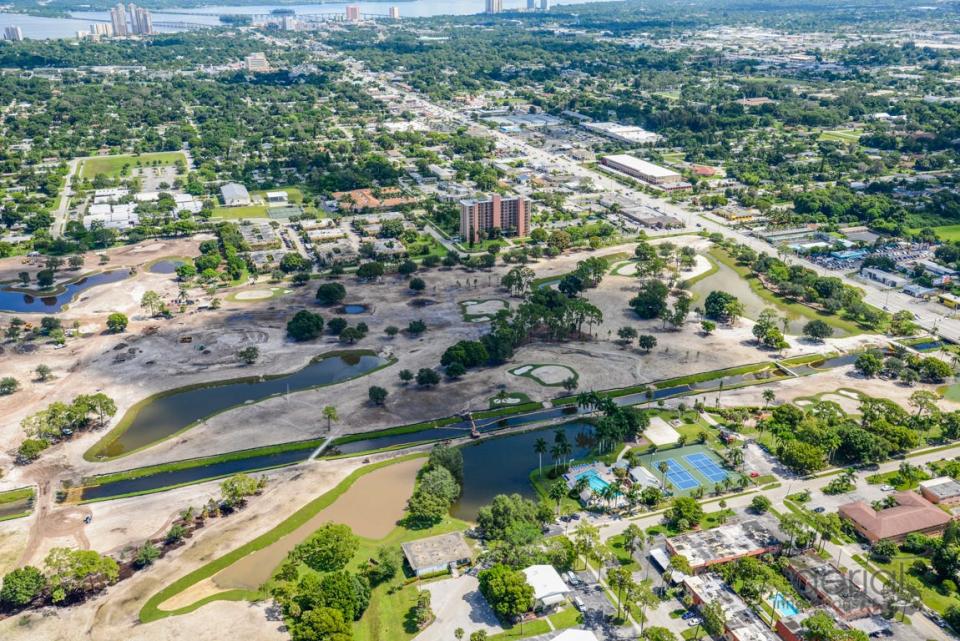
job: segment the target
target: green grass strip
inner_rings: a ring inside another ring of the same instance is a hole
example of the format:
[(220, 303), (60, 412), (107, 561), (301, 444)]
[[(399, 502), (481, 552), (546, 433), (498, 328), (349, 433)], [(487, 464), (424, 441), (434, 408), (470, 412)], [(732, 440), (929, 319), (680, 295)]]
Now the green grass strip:
[(274, 528), (251, 541), (171, 583), (152, 596), (144, 605), (139, 614), (141, 623), (147, 623), (167, 617), (189, 613), (210, 602), (217, 600), (234, 600), (255, 599), (261, 597), (260, 593), (240, 590), (231, 590), (220, 594), (212, 595), (193, 604), (171, 611), (160, 610), (158, 606), (193, 585), (212, 576), (247, 555), (267, 547), (299, 528), (345, 493), (358, 478), (386, 466), (420, 457), (425, 457), (425, 454), (414, 454), (366, 466), (354, 471), (334, 488), (307, 504)]
[(457, 417), (446, 417), (444, 418), (412, 424), (387, 428), (375, 431), (352, 434), (339, 437), (331, 442), (331, 446), (333, 447), (358, 441), (383, 437), (413, 433), (443, 427), (460, 421), (461, 419)]

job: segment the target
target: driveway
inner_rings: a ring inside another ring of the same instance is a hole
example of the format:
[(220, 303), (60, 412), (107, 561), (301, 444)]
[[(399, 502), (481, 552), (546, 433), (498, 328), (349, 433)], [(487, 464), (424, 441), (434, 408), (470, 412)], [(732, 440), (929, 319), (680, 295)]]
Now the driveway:
[(454, 632), (458, 627), (464, 629), (467, 638), (474, 632), (483, 629), (491, 636), (503, 631), (494, 613), (479, 591), (479, 584), (476, 576), (462, 575), (458, 577), (429, 583), (422, 588), (431, 592), (431, 607), (438, 618), (416, 637), (414, 641), (448, 641), (455, 639)]

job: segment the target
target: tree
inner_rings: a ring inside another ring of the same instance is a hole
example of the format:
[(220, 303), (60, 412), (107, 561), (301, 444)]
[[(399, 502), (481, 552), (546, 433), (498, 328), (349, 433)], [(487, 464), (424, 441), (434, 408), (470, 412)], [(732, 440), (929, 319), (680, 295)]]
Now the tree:
[(325, 418), (327, 422), (327, 430), (329, 433), (333, 421), (338, 421), (339, 419), (337, 409), (331, 405), (327, 405), (323, 407), (321, 414), (323, 418)]
[(657, 626), (646, 628), (641, 638), (647, 641), (677, 641), (677, 637), (673, 632), (666, 628)]
[(685, 524), (688, 528), (698, 525), (703, 517), (703, 509), (696, 500), (690, 497), (675, 497), (666, 512), (665, 517), (674, 527), (680, 529), (680, 525)]
[(891, 540), (881, 540), (873, 544), (870, 549), (870, 555), (871, 559), (880, 563), (889, 563), (892, 558), (897, 555), (898, 551), (897, 545)]
[(398, 374), (399, 377), (402, 383), (407, 384), (414, 379), (414, 374), (411, 370), (407, 369), (402, 369)]
[(607, 581), (617, 598), (617, 619), (622, 621), (623, 601), (625, 597), (632, 601), (634, 595), (638, 588), (637, 583), (633, 580), (632, 573), (629, 569), (621, 567), (613, 567), (607, 573)]
[(322, 317), (307, 310), (301, 310), (295, 314), (291, 320), (287, 322), (287, 334), (294, 340), (300, 342), (314, 339), (321, 335), (324, 327), (324, 321)]
[(46, 586), (46, 580), (41, 571), (33, 566), (26, 566), (13, 570), (5, 575), (0, 590), (0, 603), (10, 607), (19, 608), (27, 605), (39, 596)]
[(589, 559), (594, 557), (600, 544), (600, 537), (598, 528), (582, 520), (577, 526), (574, 533), (573, 541), (576, 554), (583, 557), (585, 565)]
[(409, 323), (407, 328), (407, 332), (415, 336), (421, 334), (426, 331), (427, 327), (425, 323), (421, 320), (414, 320)]
[(702, 320), (701, 323), (701, 329), (704, 335), (711, 335), (716, 329), (716, 322), (709, 320)]
[(356, 274), (359, 279), (364, 280), (373, 280), (384, 275), (384, 267), (382, 263), (374, 261), (361, 264), (357, 269)]
[(771, 506), (771, 502), (770, 499), (762, 495), (756, 495), (751, 501), (751, 507), (756, 514), (763, 514), (767, 512)]
[(298, 618), (294, 619), (290, 627), (292, 641), (353, 641), (352, 627), (349, 621), (345, 620), (343, 613), (336, 609), (327, 607), (321, 607), (306, 611)]
[(639, 336), (637, 340), (638, 346), (643, 350), (648, 353), (657, 346), (657, 340), (655, 336), (649, 335), (644, 335)]
[(854, 364), (855, 369), (865, 377), (871, 378), (879, 374), (883, 369), (883, 363), (880, 357), (872, 352), (864, 352), (858, 356)]
[(458, 379), (462, 377), (466, 372), (466, 367), (460, 362), (456, 361), (449, 364), (445, 369), (447, 376), (451, 379)]
[(238, 358), (247, 365), (252, 365), (259, 359), (260, 353), (259, 349), (255, 346), (249, 346), (240, 350), (237, 354)]
[(503, 619), (509, 621), (526, 612), (531, 608), (534, 593), (532, 587), (526, 581), (525, 575), (519, 571), (502, 564), (496, 564), (486, 570), (481, 571), (478, 575), (480, 590), (495, 612)]
[(352, 344), (363, 338), (363, 332), (357, 327), (345, 327), (339, 334), (339, 338), (342, 343)]
[(45, 364), (39, 364), (35, 369), (35, 373), (38, 381), (42, 382), (46, 382), (52, 378), (52, 371), (50, 367)]
[(557, 513), (559, 516), (560, 507), (562, 499), (568, 494), (568, 489), (566, 484), (562, 479), (558, 479), (549, 486), (548, 493), (549, 498), (555, 501)]
[(421, 292), (426, 289), (426, 284), (423, 278), (415, 277), (410, 279), (408, 283), (408, 287), (412, 292), (417, 293)]
[(542, 479), (542, 458), (543, 454), (547, 453), (548, 447), (546, 440), (539, 436), (534, 443), (534, 451), (538, 456), (538, 477)]
[(377, 386), (371, 386), (368, 390), (368, 399), (375, 405), (380, 406), (384, 405), (388, 395), (388, 392), (385, 388)]
[(641, 287), (637, 295), (628, 302), (630, 306), (640, 318), (647, 319), (652, 319), (659, 318), (667, 308), (667, 302), (668, 288), (662, 281), (656, 280), (647, 280)]
[(712, 636), (718, 638), (723, 635), (726, 624), (726, 617), (722, 605), (719, 600), (716, 600), (700, 605), (700, 611), (702, 615), (703, 625), (704, 630)]
[(332, 335), (339, 336), (348, 326), (348, 322), (344, 318), (336, 317), (330, 320), (327, 324), (327, 328)]
[(240, 473), (233, 476), (227, 479), (220, 484), (221, 493), (226, 504), (232, 507), (240, 506), (245, 502), (246, 498), (255, 494), (262, 488), (261, 482), (254, 478), (248, 475)]
[(736, 306), (739, 302), (737, 298), (733, 295), (723, 291), (716, 290), (710, 292), (704, 303), (704, 315), (709, 319), (724, 322), (731, 322), (740, 314), (735, 314), (738, 310)]
[(391, 325), (386, 327), (384, 331), (387, 336), (392, 339), (399, 333), (399, 328), (395, 326)]
[(138, 548), (136, 555), (134, 559), (134, 564), (139, 568), (150, 566), (160, 557), (160, 551), (152, 542), (148, 541)]
[(44, 562), (47, 572), (49, 585), (52, 589), (51, 598), (56, 603), (64, 602), (70, 595), (85, 591), (93, 591), (103, 585), (115, 582), (119, 576), (119, 567), (113, 559), (90, 550), (73, 550), (69, 548), (58, 547), (50, 550)]
[(819, 319), (815, 319), (807, 323), (803, 328), (803, 334), (816, 341), (821, 342), (825, 339), (833, 335), (834, 330), (829, 324), (824, 321)]
[(346, 298), (346, 290), (343, 284), (333, 282), (325, 283), (319, 286), (316, 293), (316, 299), (320, 305), (332, 305), (341, 303)]
[(114, 312), (109, 315), (106, 323), (109, 330), (114, 333), (119, 333), (124, 331), (127, 327), (129, 322), (128, 318), (125, 314), (118, 312)]
[(440, 377), (435, 370), (427, 368), (422, 368), (417, 372), (416, 381), (419, 387), (432, 387), (440, 382)]
[(369, 572), (372, 581), (379, 584), (394, 578), (401, 570), (403, 565), (403, 555), (399, 546), (393, 545), (384, 545), (377, 549), (377, 559), (376, 564), (372, 566)]
[(306, 540), (294, 547), (291, 553), (291, 559), (301, 562), (318, 572), (331, 572), (343, 569), (356, 553), (359, 548), (359, 540), (347, 525), (332, 523), (327, 523), (322, 526)]
[(152, 317), (159, 315), (163, 309), (164, 305), (160, 296), (156, 291), (148, 290), (142, 296), (140, 305), (147, 310)]
[(15, 377), (7, 376), (0, 379), (0, 396), (10, 395), (16, 392), (20, 386), (19, 382)]
[(428, 590), (421, 590), (417, 596), (417, 602), (413, 609), (413, 617), (418, 629), (423, 629), (433, 620), (434, 616), (431, 606), (431, 592)]

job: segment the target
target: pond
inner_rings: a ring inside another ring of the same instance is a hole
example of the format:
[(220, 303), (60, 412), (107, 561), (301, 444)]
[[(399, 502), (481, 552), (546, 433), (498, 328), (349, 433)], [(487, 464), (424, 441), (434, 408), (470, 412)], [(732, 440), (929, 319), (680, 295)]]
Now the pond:
[(0, 504), (0, 520), (1, 520), (28, 512), (31, 508), (33, 503), (33, 497), (26, 497), (26, 498), (10, 501)]
[[(694, 283), (688, 290), (696, 297), (695, 306), (702, 306), (710, 292), (717, 290), (724, 291), (737, 297), (744, 307), (744, 314), (748, 319), (756, 320), (764, 310), (769, 308), (774, 310), (780, 319), (785, 317), (788, 321), (787, 333), (791, 335), (802, 335), (802, 329), (811, 319), (790, 309), (766, 300), (752, 290), (750, 282), (729, 266), (714, 259), (710, 260), (718, 269), (708, 276)], [(835, 327), (833, 337), (845, 336), (847, 332)]]
[(82, 292), (93, 287), (120, 281), (127, 278), (129, 274), (129, 269), (117, 269), (82, 277), (71, 283), (63, 286), (62, 290), (54, 290), (50, 293), (21, 291), (8, 288), (0, 289), (0, 311), (8, 312), (39, 313), (56, 313), (61, 311), (63, 307), (70, 303)]
[(269, 378), (229, 380), (171, 390), (145, 402), (142, 407), (129, 410), (135, 413), (131, 419), (125, 416), (121, 423), (129, 420), (127, 428), (117, 435), (108, 437), (93, 447), (91, 452), (97, 458), (117, 457), (151, 445), (188, 428), (201, 421), (227, 409), (244, 404), (258, 402), (272, 396), (341, 382), (370, 372), (388, 363), (387, 359), (371, 354), (355, 353), (322, 357), (294, 373)]
[(149, 268), (150, 273), (163, 274), (171, 274), (176, 272), (177, 268), (185, 264), (186, 261), (177, 259), (165, 259), (153, 263)]
[(369, 311), (369, 307), (364, 304), (353, 303), (355, 304), (346, 304), (341, 306), (338, 311), (342, 314), (352, 315), (365, 313)]
[[(255, 456), (188, 468), (151, 474), (140, 477), (87, 487), (82, 490), (81, 501), (103, 500), (135, 493), (141, 493), (228, 476), (239, 473), (247, 473), (252, 471), (284, 466), (305, 461), (312, 453), (315, 447)], [(89, 482), (96, 482), (95, 478)]]
[[(530, 482), (529, 474), (538, 468), (538, 456), (534, 451), (534, 445), (538, 438), (543, 438), (552, 446), (555, 431), (562, 428), (573, 448), (572, 459), (578, 459), (590, 453), (593, 443), (593, 428), (589, 423), (574, 422), (565, 425), (494, 438), (463, 446), (464, 470), (463, 494), (451, 509), (452, 515), (463, 520), (474, 521), (480, 508), (489, 504), (497, 494), (516, 494), (536, 500), (536, 493)], [(552, 461), (548, 453), (543, 458), (545, 474)]]

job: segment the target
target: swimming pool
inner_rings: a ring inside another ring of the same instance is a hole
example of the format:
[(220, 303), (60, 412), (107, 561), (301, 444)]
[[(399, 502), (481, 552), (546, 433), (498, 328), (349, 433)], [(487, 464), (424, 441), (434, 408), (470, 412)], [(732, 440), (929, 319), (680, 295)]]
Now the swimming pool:
[(582, 478), (586, 478), (589, 483), (589, 487), (596, 492), (603, 492), (610, 484), (601, 478), (595, 469), (590, 469), (576, 476), (577, 479)]
[(771, 603), (776, 613), (782, 617), (790, 617), (799, 614), (800, 610), (788, 599), (781, 593), (776, 592), (773, 597)]

